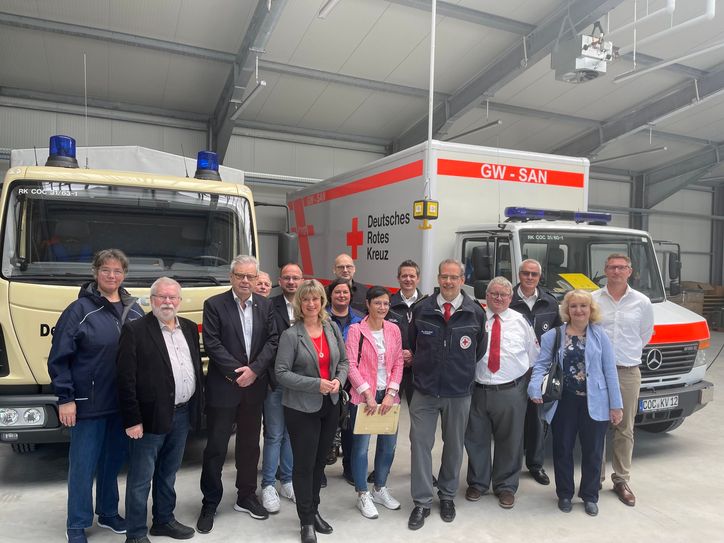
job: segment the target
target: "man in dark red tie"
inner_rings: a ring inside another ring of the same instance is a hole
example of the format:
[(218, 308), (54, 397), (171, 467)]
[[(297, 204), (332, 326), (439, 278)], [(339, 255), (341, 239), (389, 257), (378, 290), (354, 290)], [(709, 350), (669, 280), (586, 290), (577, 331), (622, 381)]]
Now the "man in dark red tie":
[(411, 478), (411, 490), (414, 506), (408, 521), (408, 527), (413, 530), (421, 528), (430, 512), (433, 500), (432, 457), (438, 418), (442, 418), (442, 438), (444, 443), (438, 480), (438, 494), (440, 501), (440, 514), (443, 521), (452, 522), (456, 515), (453, 499), (457, 492), (464, 449), (464, 436), (470, 411), (471, 393), (477, 362), (485, 353), (485, 313), (480, 305), (461, 291), (464, 280), (464, 266), (460, 261), (449, 259), (440, 263), (438, 273), (439, 291), (415, 304), (409, 328), (409, 345), (413, 355), (413, 382), (415, 391), (410, 404)]
[[(526, 374), (536, 360), (539, 348), (534, 331), (523, 315), (509, 308), (513, 290), (511, 283), (505, 277), (495, 277), (489, 284), (487, 290), (486, 329), (489, 339), (488, 351), (478, 362), (475, 374), (475, 384), (465, 439), (468, 460), (466, 500), (476, 501), (492, 487), (501, 507), (508, 509), (514, 506), (522, 459), (524, 422), (526, 409)], [(491, 463), (491, 445), (494, 440), (495, 446)]]

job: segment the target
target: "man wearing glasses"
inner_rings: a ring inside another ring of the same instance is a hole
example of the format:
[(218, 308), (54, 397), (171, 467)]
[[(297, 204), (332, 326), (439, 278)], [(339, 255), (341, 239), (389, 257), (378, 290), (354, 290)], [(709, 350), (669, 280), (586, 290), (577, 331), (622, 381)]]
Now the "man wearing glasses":
[[(539, 262), (533, 259), (526, 259), (519, 265), (519, 284), (514, 287), (510, 308), (522, 314), (533, 328), (538, 343), (544, 333), (562, 324), (559, 312), (558, 302), (554, 296), (539, 286), (542, 268)], [(526, 466), (535, 480), (542, 485), (550, 485), (550, 480), (543, 467), (545, 455), (545, 431), (540, 405), (528, 400), (525, 418), (524, 431), (524, 445)]]
[[(613, 451), (613, 467), (612, 480), (614, 484), (614, 490), (620, 501), (629, 506), (635, 506), (635, 496), (629, 487), (630, 473), (634, 443), (634, 422), (638, 407), (638, 399), (641, 381), (640, 366), (643, 349), (652, 336), (654, 323), (653, 306), (649, 298), (629, 286), (628, 280), (632, 273), (630, 258), (624, 254), (614, 253), (607, 257), (605, 268), (607, 283), (603, 288), (594, 292), (593, 297), (599, 306), (602, 319), (601, 323), (613, 345), (624, 410), (622, 422), (613, 427), (612, 447)], [(605, 456), (601, 472), (601, 484), (605, 479)]]
[(368, 288), (364, 285), (354, 281), (354, 277), (356, 269), (353, 259), (348, 254), (342, 253), (335, 258), (333, 270), (335, 277), (350, 281), (352, 288), (352, 297), (350, 306), (364, 314), (367, 314), (366, 305), (366, 295)]
[(153, 481), (153, 523), (149, 534), (180, 539), (192, 538), (195, 530), (178, 522), (173, 514), (176, 504), (175, 479), (182, 460), (187, 436), (191, 426), (196, 426), (201, 415), (201, 364), (197, 324), (176, 314), (181, 301), (181, 287), (176, 281), (167, 277), (161, 277), (150, 288), (152, 312), (142, 318), (125, 324), (121, 331), (117, 361), (119, 397), (125, 432), (130, 439), (126, 499), (127, 543), (147, 543), (147, 507), (148, 497)]
[[(478, 362), (475, 373), (475, 382), (469, 420), (465, 437), (465, 445), (468, 455), (467, 483), (466, 500), (476, 501), (491, 488), (502, 508), (509, 509), (514, 506), (521, 466), (523, 445), (523, 429), (527, 398), (527, 374), (537, 359), (539, 348), (533, 329), (523, 315), (509, 308), (514, 288), (507, 279), (499, 276), (490, 281), (486, 294), (486, 330), (488, 338), (488, 347), (486, 353)], [(494, 441), (494, 454), (491, 459), (491, 446)]]
[[(284, 418), (284, 408), (282, 404), (283, 387), (276, 382), (273, 363), (269, 373), (269, 388), (263, 407), (264, 429), (264, 442), (261, 474), (262, 504), (269, 513), (276, 513), (280, 511), (281, 505), (280, 494), (294, 503), (295, 497), (292, 482), (293, 459), (291, 446)], [(279, 335), (294, 323), (293, 301), (295, 294), (303, 279), (302, 269), (296, 264), (290, 263), (282, 267), (278, 282), (283, 294), (270, 298), (277, 330)], [(280, 477), (280, 493), (275, 489), (277, 469)]]
[(463, 456), (464, 438), (470, 410), (471, 392), (477, 362), (485, 352), (485, 315), (481, 306), (461, 291), (464, 280), (464, 266), (459, 260), (447, 259), (440, 263), (438, 273), (439, 291), (415, 304), (409, 328), (409, 346), (413, 354), (413, 381), (415, 390), (410, 406), (411, 476), (411, 490), (414, 506), (408, 521), (408, 529), (415, 530), (421, 528), (430, 512), (433, 500), (432, 451), (434, 444), (438, 418), (442, 418), (443, 451), (438, 479), (438, 494), (440, 501), (440, 514), (443, 522), (453, 522), (456, 513), (453, 499), (458, 491), (459, 475)]
[(257, 499), (257, 467), (260, 454), (259, 442), (262, 410), (268, 384), (268, 370), (274, 363), (278, 341), (278, 337), (271, 301), (253, 292), (259, 271), (258, 261), (253, 256), (239, 255), (232, 262), (230, 268), (231, 290), (212, 297), (203, 304), (203, 342), (209, 361), (206, 385), (207, 443), (203, 456), (201, 488), (203, 494), (202, 509), (197, 522), (198, 531), (205, 534), (212, 530), (216, 510), (221, 501), (223, 490), (221, 475), (233, 426), (237, 425), (235, 454), (237, 498), (234, 509), (248, 514), (255, 519), (268, 519), (268, 512)]

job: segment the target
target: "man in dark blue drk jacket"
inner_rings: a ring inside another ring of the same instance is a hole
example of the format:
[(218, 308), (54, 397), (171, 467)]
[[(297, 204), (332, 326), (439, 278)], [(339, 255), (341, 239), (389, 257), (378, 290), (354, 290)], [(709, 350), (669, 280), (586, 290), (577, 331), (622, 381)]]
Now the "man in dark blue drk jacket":
[(464, 439), (470, 409), (471, 393), (477, 361), (484, 355), (486, 347), (485, 328), (485, 313), (480, 305), (461, 291), (464, 280), (464, 265), (457, 260), (449, 259), (440, 263), (438, 276), (439, 292), (415, 304), (409, 330), (409, 346), (413, 353), (413, 379), (415, 391), (410, 407), (411, 475), (411, 493), (415, 505), (408, 521), (408, 527), (413, 530), (421, 528), (430, 511), (433, 499), (432, 460), (431, 453), (434, 443), (438, 417), (442, 416), (443, 442), (442, 463), (438, 477), (438, 495), (440, 499), (440, 513), (443, 521), (450, 522), (456, 517), (453, 499), (457, 492), (463, 455)]

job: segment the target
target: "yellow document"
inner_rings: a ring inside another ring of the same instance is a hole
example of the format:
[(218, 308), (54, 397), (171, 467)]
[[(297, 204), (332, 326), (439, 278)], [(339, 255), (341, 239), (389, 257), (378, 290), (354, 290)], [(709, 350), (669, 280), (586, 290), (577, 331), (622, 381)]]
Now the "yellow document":
[(600, 287), (583, 274), (579, 273), (564, 273), (559, 275), (575, 289), (580, 289), (593, 291), (594, 290), (598, 290)]
[(357, 411), (355, 425), (353, 431), (354, 434), (393, 434), (397, 432), (399, 422), (400, 408), (399, 404), (393, 405), (389, 411), (384, 415), (379, 415), (379, 405), (377, 412), (371, 415), (366, 414), (364, 408), (364, 404), (359, 404)]

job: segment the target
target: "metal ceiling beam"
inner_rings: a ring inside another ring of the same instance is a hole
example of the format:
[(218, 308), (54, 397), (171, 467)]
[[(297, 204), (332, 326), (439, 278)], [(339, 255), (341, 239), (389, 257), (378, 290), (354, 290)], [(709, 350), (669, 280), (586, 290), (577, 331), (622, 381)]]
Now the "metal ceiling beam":
[[(140, 122), (187, 128), (197, 130), (206, 130), (208, 116), (196, 113), (118, 102), (88, 98), (89, 114), (92, 117)], [(84, 115), (84, 97), (6, 87), (0, 87), (0, 105), (45, 111), (61, 112), (79, 115)], [(73, 106), (64, 108), (59, 106)]]
[(657, 98), (649, 99), (603, 123), (600, 127), (577, 135), (567, 143), (555, 149), (553, 153), (575, 156), (585, 156), (593, 153), (602, 146), (628, 134), (644, 129), (648, 126), (695, 105), (724, 91), (724, 70), (719, 70), (708, 75), (701, 79), (691, 81), (675, 87), (662, 94)]
[(256, 57), (264, 52), (272, 32), (278, 21), (287, 3), (287, 0), (275, 0), (271, 3), (267, 0), (258, 0), (252, 17), (233, 65), (215, 108), (212, 121), (213, 147), (222, 162), (228, 148), (234, 125), (234, 121), (230, 117), (238, 106), (230, 102), (236, 87), (247, 88), (254, 78), (256, 63)]
[(244, 135), (243, 129), (260, 130), (322, 139), (331, 140), (340, 140), (354, 143), (370, 145), (378, 147), (382, 150), (389, 152), (391, 141), (387, 139), (367, 136), (347, 134), (324, 130), (304, 128), (292, 126), (253, 121), (237, 121), (233, 134)]
[[(530, 33), (521, 40), (516, 42), (476, 77), (457, 91), (446, 101), (435, 108), (433, 114), (433, 136), (444, 131), (459, 117), (478, 104), (484, 96), (492, 96), (495, 92), (550, 53), (559, 39), (580, 33), (609, 11), (624, 1), (622, 0), (577, 0), (567, 2)], [(404, 149), (427, 139), (427, 115), (395, 140), (394, 150)]]
[[(417, 97), (427, 99), (429, 92), (425, 89), (346, 75), (271, 61), (259, 60), (260, 71), (268, 71), (280, 74), (294, 76), (312, 80), (333, 83), (381, 92)], [(435, 93), (436, 99), (442, 101), (450, 95), (442, 93)]]
[[(663, 70), (698, 79), (705, 77), (710, 72), (685, 65), (677, 63), (661, 68)], [(637, 51), (636, 56), (636, 63), (645, 66), (656, 64), (665, 60), (654, 56), (647, 55)], [(633, 53), (628, 53), (620, 56), (621, 59), (631, 62), (633, 62)]]
[[(437, 12), (439, 16), (450, 17), (486, 27), (521, 35), (527, 35), (535, 29), (535, 25), (464, 7), (441, 1), (437, 3)], [(430, 0), (388, 0), (389, 3), (396, 4), (429, 12), (431, 11), (431, 4)]]
[(57, 33), (82, 38), (99, 40), (124, 45), (149, 49), (229, 64), (234, 62), (236, 56), (229, 53), (157, 39), (119, 32), (48, 20), (0, 12), (0, 24), (25, 29)]

